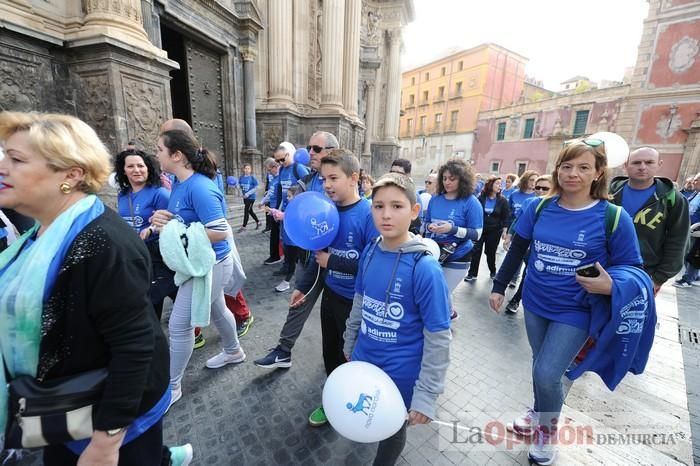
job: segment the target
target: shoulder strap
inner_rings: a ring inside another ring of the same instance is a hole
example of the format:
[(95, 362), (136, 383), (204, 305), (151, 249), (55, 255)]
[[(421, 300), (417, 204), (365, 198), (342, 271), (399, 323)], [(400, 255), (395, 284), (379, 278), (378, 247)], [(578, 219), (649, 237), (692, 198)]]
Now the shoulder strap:
[(298, 164), (299, 163), (295, 162), (293, 164), (293, 173), (296, 179), (299, 180), (300, 178), (298, 172)]
[(551, 203), (552, 199), (551, 197), (546, 197), (542, 199), (541, 199), (538, 204), (535, 211), (535, 222), (536, 222), (542, 210), (548, 206)]
[(617, 229), (622, 210), (623, 208), (610, 202), (608, 202), (606, 207), (605, 220), (605, 226), (606, 240), (609, 240), (613, 232)]

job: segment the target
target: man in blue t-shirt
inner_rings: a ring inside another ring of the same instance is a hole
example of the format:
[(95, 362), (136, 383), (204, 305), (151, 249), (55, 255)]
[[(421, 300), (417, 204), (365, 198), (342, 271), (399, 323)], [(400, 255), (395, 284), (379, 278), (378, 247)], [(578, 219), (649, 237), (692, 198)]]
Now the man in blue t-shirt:
[(613, 178), (610, 188), (614, 203), (623, 207), (633, 220), (639, 243), (645, 270), (651, 276), (654, 286), (654, 292), (657, 293), (664, 282), (676, 275), (682, 268), (685, 249), (688, 237), (689, 226), (688, 205), (687, 201), (675, 188), (671, 180), (657, 176), (663, 163), (655, 149), (648, 147), (642, 147), (631, 152), (625, 166), (628, 177), (620, 176)]

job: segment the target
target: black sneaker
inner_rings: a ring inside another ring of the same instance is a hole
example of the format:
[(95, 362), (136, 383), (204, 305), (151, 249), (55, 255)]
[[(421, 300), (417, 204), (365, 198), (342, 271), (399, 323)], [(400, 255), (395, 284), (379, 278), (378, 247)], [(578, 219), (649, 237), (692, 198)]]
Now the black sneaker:
[(476, 278), (477, 277), (470, 275), (466, 275), (468, 276), (465, 276), (463, 281), (466, 282), (470, 282), (475, 280)]
[(270, 257), (264, 261), (264, 265), (271, 265), (276, 264), (282, 262), (282, 258), (276, 258)]
[(517, 313), (520, 303), (519, 301), (510, 300), (506, 307), (506, 311), (512, 313)]
[(260, 367), (271, 369), (280, 368), (290, 368), (292, 364), (291, 359), (291, 353), (283, 350), (278, 347), (276, 347), (266, 356), (262, 358), (255, 360), (254, 364)]

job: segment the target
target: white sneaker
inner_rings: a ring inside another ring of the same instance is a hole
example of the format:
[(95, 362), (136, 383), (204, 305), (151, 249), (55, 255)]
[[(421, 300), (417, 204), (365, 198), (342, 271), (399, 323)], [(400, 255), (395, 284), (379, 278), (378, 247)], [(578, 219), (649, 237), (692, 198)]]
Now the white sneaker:
[(181, 386), (179, 386), (175, 389), (171, 389), (171, 399), (167, 409), (166, 408), (166, 413), (171, 408), (173, 404), (182, 398), (182, 390)]
[(527, 412), (514, 420), (513, 422), (506, 425), (507, 430), (509, 431), (525, 437), (532, 437), (535, 433), (536, 427), (539, 422), (539, 414), (529, 407)]
[(546, 466), (554, 463), (557, 452), (557, 447), (555, 444), (555, 440), (539, 426), (535, 430), (535, 438), (528, 451), (528, 458), (536, 464)]
[(236, 364), (241, 363), (246, 360), (246, 356), (242, 348), (235, 354), (229, 354), (223, 351), (215, 356), (211, 358), (206, 361), (206, 367), (213, 369), (219, 368), (224, 366), (228, 364)]
[(290, 289), (290, 285), (288, 281), (284, 280), (283, 280), (275, 287), (275, 291), (279, 292), (283, 292), (286, 291)]

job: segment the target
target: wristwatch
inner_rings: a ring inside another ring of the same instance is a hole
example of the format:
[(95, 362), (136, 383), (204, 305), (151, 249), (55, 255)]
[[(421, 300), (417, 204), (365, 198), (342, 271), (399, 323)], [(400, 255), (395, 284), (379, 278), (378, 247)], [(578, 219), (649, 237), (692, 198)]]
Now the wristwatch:
[(126, 431), (127, 427), (123, 427), (114, 429), (107, 430), (105, 431), (108, 437), (113, 437), (118, 435), (125, 431)]

